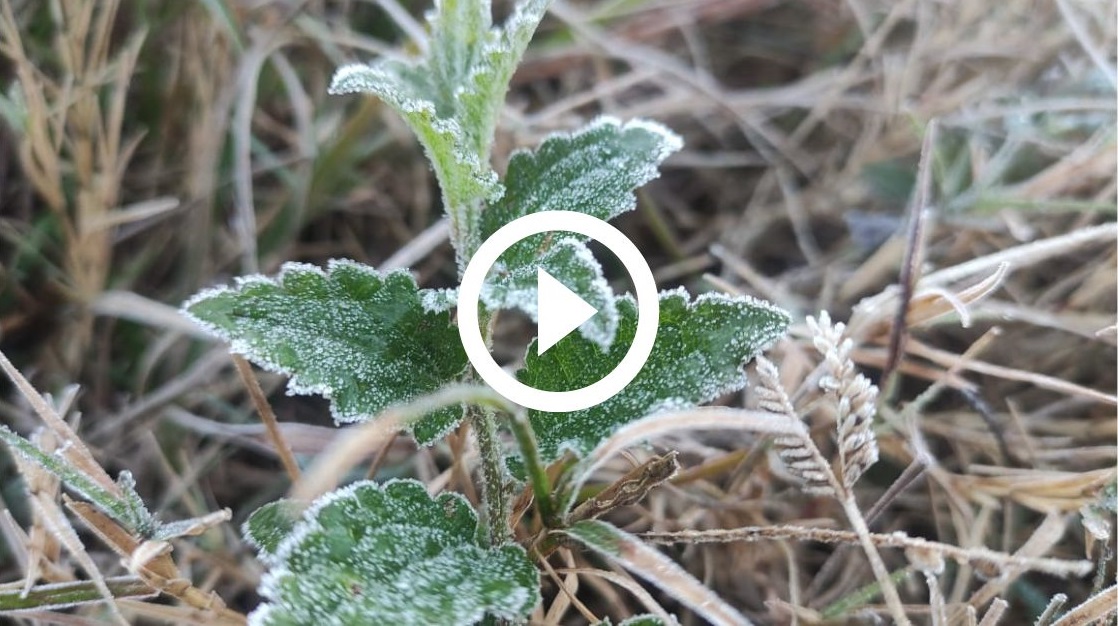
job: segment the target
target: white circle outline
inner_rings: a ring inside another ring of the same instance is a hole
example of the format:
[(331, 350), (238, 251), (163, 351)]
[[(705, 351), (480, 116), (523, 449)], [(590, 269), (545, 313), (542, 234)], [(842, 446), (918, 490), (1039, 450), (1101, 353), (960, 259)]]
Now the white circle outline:
[[(484, 242), (474, 254), (463, 275), (458, 296), (458, 324), (460, 337), (468, 359), (485, 382), (502, 396), (524, 407), (549, 412), (567, 412), (585, 409), (601, 403), (620, 392), (641, 370), (651, 353), (657, 334), (659, 318), (659, 298), (655, 279), (641, 252), (624, 234), (608, 223), (587, 214), (569, 211), (542, 211), (519, 218), (503, 226)], [(478, 304), (483, 284), (490, 269), (504, 251), (526, 237), (549, 231), (569, 231), (595, 239), (613, 252), (626, 268), (635, 287), (638, 310), (637, 326), (632, 344), (622, 361), (605, 377), (589, 386), (574, 390), (558, 392), (537, 389), (524, 384), (503, 370), (490, 354), (479, 329)]]

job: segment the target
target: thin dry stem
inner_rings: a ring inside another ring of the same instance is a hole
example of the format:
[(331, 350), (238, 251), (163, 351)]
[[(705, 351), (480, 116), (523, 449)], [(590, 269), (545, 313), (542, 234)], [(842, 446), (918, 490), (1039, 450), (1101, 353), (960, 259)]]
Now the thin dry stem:
[(995, 626), (1000, 622), (1009, 604), (1004, 600), (1000, 598), (996, 598), (992, 602), (990, 606), (980, 622), (977, 626)]
[[(962, 564), (975, 563), (986, 563), (1001, 568), (1020, 568), (1024, 571), (1035, 571), (1062, 577), (1080, 577), (1088, 575), (1095, 565), (1089, 560), (1074, 560), (1012, 555), (980, 547), (965, 548), (950, 544), (911, 537), (900, 531), (892, 533), (869, 533), (869, 539), (876, 547), (905, 549), (937, 554)], [(851, 531), (788, 525), (775, 526), (762, 526), (698, 531), (652, 532), (643, 533), (641, 537), (653, 543), (665, 544), (684, 543), (690, 544), (748, 542), (787, 539), (825, 543), (849, 544), (859, 542), (857, 534)]]
[(298, 483), (301, 477), (301, 472), (295, 459), (291, 449), (280, 430), (278, 420), (247, 360), (240, 356), (233, 354), (232, 358), (238, 373), (245, 385), (270, 439), (292, 483)]
[(1083, 603), (1072, 609), (1051, 626), (1084, 626), (1102, 621), (1118, 614), (1118, 586), (1111, 586), (1093, 596)]

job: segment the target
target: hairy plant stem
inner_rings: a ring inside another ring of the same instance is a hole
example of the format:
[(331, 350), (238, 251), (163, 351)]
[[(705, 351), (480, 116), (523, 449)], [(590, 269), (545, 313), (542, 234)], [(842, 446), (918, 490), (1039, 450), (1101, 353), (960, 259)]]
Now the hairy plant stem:
[(527, 475), (532, 487), (537, 507), (545, 525), (551, 527), (557, 526), (559, 522), (552, 497), (550, 481), (548, 477), (546, 468), (540, 459), (535, 435), (529, 420), (522, 409), (511, 416), (510, 425), (521, 453)]
[(495, 414), (493, 410), (483, 407), (470, 407), (468, 417), (477, 443), (482, 465), (481, 495), (486, 515), (486, 523), (490, 544), (496, 546), (508, 542), (513, 537), (508, 523), (509, 517), (509, 499), (504, 484), (503, 454), (500, 445)]
[[(495, 411), (491, 408), (471, 405), (467, 410), (467, 416), (477, 444), (481, 462), (481, 494), (482, 504), (485, 511), (485, 522), (490, 545), (497, 546), (512, 540), (512, 533), (509, 526), (510, 510), (510, 499), (505, 487), (505, 473), (503, 457), (498, 431)], [(496, 315), (484, 312), (479, 317), (480, 329), (487, 345), (490, 342)]]

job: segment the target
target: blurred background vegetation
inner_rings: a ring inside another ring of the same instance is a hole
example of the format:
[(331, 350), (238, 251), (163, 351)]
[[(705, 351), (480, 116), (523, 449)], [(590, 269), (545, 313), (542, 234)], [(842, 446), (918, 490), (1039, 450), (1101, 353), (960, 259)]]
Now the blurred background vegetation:
[[(922, 413), (922, 429), (941, 466), (958, 478), (958, 494), (919, 486), (878, 521), (877, 528), (1014, 551), (1033, 535), (1050, 509), (1069, 516), (1045, 552), (1100, 561), (1100, 578), (1068, 582), (1029, 574), (1006, 582), (1015, 624), (1034, 618), (1057, 590), (1082, 600), (1114, 575), (1104, 558), (1113, 542), (1094, 543), (1072, 514), (1097, 497), (1101, 475), (1115, 466), (1115, 248), (1113, 238), (1066, 239), (1115, 218), (1115, 3), (1095, 0), (1012, 0), (994, 3), (911, 0), (558, 0), (516, 75), (494, 155), (500, 169), (511, 151), (600, 115), (655, 118), (685, 136), (686, 147), (620, 223), (646, 254), (662, 286), (733, 289), (774, 300), (798, 316), (824, 309), (844, 320), (859, 301), (898, 282), (923, 132), (930, 119), (940, 120), (923, 257), (930, 272), (1032, 242), (1058, 240), (1058, 251), (1020, 258), (995, 296), (972, 311), (969, 329), (956, 318), (920, 332), (924, 354), (907, 356), (896, 401), (909, 401), (995, 325), (1001, 333), (982, 349), (983, 368), (963, 368), (974, 391), (946, 396)], [(287, 485), (226, 353), (178, 317), (175, 307), (195, 291), (292, 260), (320, 263), (335, 257), (413, 268), (423, 286), (449, 286), (456, 280), (433, 176), (403, 124), (375, 99), (325, 96), (328, 79), (340, 63), (406, 53), (422, 35), (418, 20), (428, 0), (0, 0), (0, 349), (45, 393), (79, 383), (80, 433), (111, 473), (130, 468), (139, 478), (141, 493), (170, 520), (231, 506), (235, 523)], [(811, 590), (798, 601), (819, 612), (871, 581), (865, 563), (853, 558), (848, 576), (815, 577), (827, 554), (813, 546), (750, 545), (738, 550), (688, 548), (676, 555), (725, 596), (764, 623), (786, 623), (791, 584)], [(755, 469), (748, 475), (703, 475), (706, 497), (727, 503), (723, 512), (692, 520), (711, 527), (841, 516), (792, 491), (774, 471)], [(260, 569), (230, 524), (184, 549), (185, 571), (239, 609), (252, 608)], [(261, 375), (294, 448), (308, 458), (336, 435), (321, 402), (283, 397), (281, 379)], [(439, 476), (459, 451), (450, 446), (414, 453), (411, 443), (397, 440), (382, 461), (381, 475)], [(872, 489), (886, 489), (905, 465), (905, 441), (884, 439), (885, 460)], [(37, 423), (22, 402), (4, 386), (0, 419), (25, 434)], [(646, 528), (684, 516), (696, 502), (673, 491), (665, 508), (633, 519)], [(0, 571), (8, 581), (23, 575), (10, 528), (0, 543)], [(25, 526), (29, 516), (20, 481), (3, 481), (3, 504)], [(742, 442), (698, 442), (684, 450), (695, 465), (707, 462)], [(885, 362), (880, 345), (864, 347), (858, 359), (872, 370)], [(959, 572), (951, 600), (964, 602), (974, 578)], [(1065, 482), (1024, 499), (1020, 491), (1057, 477)], [(943, 503), (945, 495), (969, 501), (972, 519)], [(800, 353), (790, 344), (779, 349), (793, 368)]]

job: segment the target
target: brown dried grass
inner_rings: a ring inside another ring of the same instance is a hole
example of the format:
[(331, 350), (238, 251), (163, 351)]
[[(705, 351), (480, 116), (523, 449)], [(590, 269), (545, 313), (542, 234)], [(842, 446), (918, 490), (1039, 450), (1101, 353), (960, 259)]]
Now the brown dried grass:
[[(738, 434), (665, 438), (658, 443), (680, 451), (681, 476), (609, 518), (632, 532), (678, 533), (668, 554), (758, 624), (857, 623), (863, 613), (888, 614), (876, 599), (874, 574), (855, 543), (868, 537), (877, 547), (910, 617), (919, 623), (1029, 623), (1060, 592), (1072, 610), (1056, 623), (1097, 623), (1113, 611), (1113, 528), (1103, 533), (1087, 507), (1115, 476), (1116, 307), (1114, 66), (1115, 4), (1082, 0), (938, 3), (913, 1), (645, 0), (631, 3), (559, 2), (515, 84), (496, 157), (598, 114), (655, 117), (686, 135), (687, 148), (641, 196), (640, 212), (621, 221), (665, 283), (757, 293), (802, 316), (824, 310), (848, 323), (852, 359), (882, 386), (876, 433), (881, 459), (853, 489), (870, 534), (850, 535), (840, 502), (804, 494), (762, 439)], [(134, 2), (0, 0), (0, 78), (19, 86), (25, 116), (0, 151), (0, 347), (44, 389), (81, 381), (82, 435), (107, 470), (133, 469), (149, 502), (174, 519), (232, 506), (237, 520), (289, 486), (270, 441), (286, 440), (297, 455), (313, 455), (337, 444), (320, 404), (275, 395), (279, 380), (260, 376), (280, 422), (262, 427), (223, 347), (201, 354), (167, 308), (202, 286), (291, 259), (319, 261), (336, 256), (414, 266), (423, 284), (440, 285), (454, 278), (429, 172), (400, 123), (377, 103), (325, 99), (325, 83), (338, 61), (388, 50), (415, 27), (395, 2), (353, 3), (214, 1), (174, 9)], [(539, 624), (576, 623), (665, 605), (693, 624), (696, 618), (622, 573), (599, 571), (563, 549), (551, 557)], [(250, 610), (261, 569), (230, 525), (178, 547), (179, 571), (236, 610)], [(5, 490), (6, 581), (36, 570), (44, 580), (70, 580), (83, 555), (50, 545), (18, 489)], [(418, 452), (404, 439), (382, 439), (368, 464), (470, 494), (471, 450), (454, 435), (445, 446)], [(770, 355), (798, 407), (818, 378), (808, 329), (799, 325)], [(115, 607), (132, 621), (200, 623), (194, 608), (118, 600)], [(833, 454), (833, 412), (810, 404), (804, 412), (820, 451)], [(602, 465), (597, 480), (606, 486), (653, 456), (639, 449)], [(926, 127), (935, 118), (940, 129), (925, 161), (925, 202), (910, 202)], [(1094, 560), (1099, 575), (1056, 577), (1029, 564)], [(87, 542), (107, 585), (126, 585), (106, 545)], [(37, 423), (14, 395), (0, 407), (5, 422), (26, 433)], [(24, 615), (30, 623), (88, 623), (100, 612)], [(951, 547), (938, 550), (896, 539), (895, 530)], [(735, 544), (700, 545), (729, 533)]]

